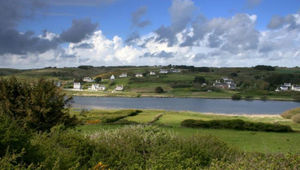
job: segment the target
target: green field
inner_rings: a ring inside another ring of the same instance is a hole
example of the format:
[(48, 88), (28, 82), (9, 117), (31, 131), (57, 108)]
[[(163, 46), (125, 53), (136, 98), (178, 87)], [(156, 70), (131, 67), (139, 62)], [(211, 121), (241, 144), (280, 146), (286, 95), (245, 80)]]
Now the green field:
[[(180, 136), (191, 136), (195, 134), (216, 136), (218, 138), (224, 141), (233, 147), (248, 152), (277, 153), (300, 153), (299, 142), (300, 144), (300, 124), (294, 123), (290, 120), (285, 119), (279, 116), (268, 116), (264, 117), (260, 116), (230, 116), (198, 113), (194, 112), (181, 112), (158, 110), (142, 110), (142, 112), (135, 116), (126, 117), (121, 121), (134, 122), (141, 124), (149, 124), (157, 115), (162, 114), (159, 120), (155, 121), (152, 125), (157, 126), (163, 129)], [(297, 132), (287, 133), (264, 132), (250, 131), (244, 131), (221, 129), (197, 129), (181, 127), (180, 122), (187, 119), (199, 119), (203, 120), (224, 119), (239, 119), (256, 122), (277, 123), (291, 126)], [(102, 130), (113, 129), (122, 127), (127, 125), (117, 124), (105, 124), (100, 122), (93, 124), (87, 123), (90, 120), (101, 120), (102, 116), (112, 115), (116, 112), (123, 112), (119, 110), (90, 110), (89, 112), (80, 114), (80, 112), (72, 110), (72, 114), (76, 115), (85, 122), (84, 124), (77, 127), (80, 132), (84, 134), (92, 134)]]

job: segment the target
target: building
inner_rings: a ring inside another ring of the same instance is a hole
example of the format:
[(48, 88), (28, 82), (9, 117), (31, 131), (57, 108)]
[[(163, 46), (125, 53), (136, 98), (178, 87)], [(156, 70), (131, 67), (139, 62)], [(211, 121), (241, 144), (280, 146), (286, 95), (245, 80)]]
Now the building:
[(214, 84), (213, 82), (213, 86), (219, 88), (234, 90), (236, 89), (236, 85), (234, 81), (231, 79), (227, 78), (223, 78), (220, 80), (216, 80)]
[(293, 87), (291, 83), (284, 83), (285, 84), (278, 86), (280, 87), (275, 90), (276, 91), (278, 92), (279, 91), (285, 91), (292, 90), (292, 86)]
[(298, 85), (292, 85), (291, 90), (294, 91), (300, 91), (300, 86)]
[(126, 78), (127, 77), (127, 73), (122, 73), (122, 74), (118, 76), (121, 78)]
[(92, 84), (92, 86), (88, 89), (94, 91), (100, 91), (98, 90), (102, 91), (106, 90), (106, 87), (103, 85), (96, 84)]
[(94, 82), (94, 80), (92, 78), (88, 77), (84, 77), (83, 80), (85, 82)]
[(115, 89), (117, 91), (123, 91), (124, 88), (123, 85), (117, 85)]
[(182, 71), (179, 69), (170, 68), (172, 69), (170, 71), (173, 73), (180, 73)]
[(162, 74), (168, 74), (168, 70), (164, 69), (160, 69), (159, 73)]
[(92, 86), (88, 89), (90, 90), (97, 91), (99, 87), (99, 84), (92, 84)]
[(144, 77), (143, 76), (143, 74), (139, 73), (138, 73), (134, 76), (138, 78)]
[(73, 87), (73, 89), (80, 90), (81, 90), (82, 86), (81, 88), (81, 83), (79, 82), (74, 82)]
[(113, 75), (111, 75), (110, 80), (115, 80), (115, 76)]
[(284, 91), (288, 91), (289, 89), (289, 87), (287, 86), (281, 85), (279, 88), (279, 90)]
[(156, 75), (157, 74), (153, 71), (151, 71), (150, 74), (150, 76)]

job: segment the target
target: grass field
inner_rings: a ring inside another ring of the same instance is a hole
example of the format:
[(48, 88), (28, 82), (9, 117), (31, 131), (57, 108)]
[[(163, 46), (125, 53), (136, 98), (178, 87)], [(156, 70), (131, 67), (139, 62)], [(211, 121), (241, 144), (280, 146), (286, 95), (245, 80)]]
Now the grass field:
[[(181, 112), (158, 110), (142, 110), (142, 112), (135, 116), (131, 116), (123, 118), (123, 121), (134, 122), (142, 124), (148, 124), (155, 119), (156, 116), (162, 114), (162, 116), (152, 124), (177, 135), (184, 136), (190, 136), (194, 134), (209, 135), (215, 136), (224, 141), (233, 147), (248, 152), (277, 153), (300, 153), (299, 142), (300, 144), (300, 124), (293, 123), (291, 120), (284, 119), (279, 116), (234, 116), (232, 115), (228, 116), (224, 115), (208, 114), (192, 112)], [(285, 133), (264, 132), (248, 131), (244, 131), (221, 129), (197, 129), (181, 127), (180, 122), (186, 119), (199, 119), (203, 120), (224, 119), (239, 119), (256, 122), (277, 123), (291, 126), (294, 130), (299, 132)], [(117, 110), (91, 110), (87, 113), (81, 113), (73, 110), (71, 114), (77, 115), (80, 119), (84, 120), (85, 124), (75, 127), (84, 134), (91, 134), (101, 130), (103, 130), (122, 127), (127, 125), (113, 124), (104, 124), (102, 123), (90, 124), (86, 122), (89, 120), (101, 119), (102, 117), (116, 112), (120, 113), (123, 111)]]

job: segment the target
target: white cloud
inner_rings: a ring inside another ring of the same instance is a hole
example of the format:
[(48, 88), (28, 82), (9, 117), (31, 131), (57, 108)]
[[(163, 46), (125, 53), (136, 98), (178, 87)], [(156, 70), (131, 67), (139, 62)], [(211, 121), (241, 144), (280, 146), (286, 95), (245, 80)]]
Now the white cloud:
[[(298, 14), (294, 14), (294, 29), (291, 29), (291, 23), (286, 23), (280, 28), (261, 31), (255, 29), (257, 15), (238, 14), (230, 18), (218, 18), (208, 19), (201, 17), (195, 20), (174, 36), (176, 40), (170, 47), (167, 41), (157, 41), (158, 34), (154, 32), (141, 36), (132, 43), (128, 44), (120, 37), (116, 35), (111, 39), (107, 38), (100, 29), (95, 32), (89, 37), (78, 43), (70, 43), (66, 46), (61, 46), (56, 49), (49, 50), (41, 54), (35, 53), (30, 53), (22, 55), (18, 55), (6, 54), (1, 56), (0, 67), (30, 68), (35, 67), (57, 66), (60, 67), (67, 66), (90, 65), (98, 66), (107, 65), (166, 65), (168, 64), (206, 66), (252, 66), (260, 64), (286, 66), (300, 66), (300, 29), (295, 29), (298, 27), (300, 18)], [(51, 40), (58, 35), (48, 32), (41, 37)], [(186, 45), (181, 45), (186, 42)]]

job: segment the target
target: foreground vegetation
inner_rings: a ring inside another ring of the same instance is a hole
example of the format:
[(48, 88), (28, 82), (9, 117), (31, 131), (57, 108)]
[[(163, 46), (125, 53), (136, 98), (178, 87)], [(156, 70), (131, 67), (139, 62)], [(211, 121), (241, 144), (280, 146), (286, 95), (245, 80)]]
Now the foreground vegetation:
[[(41, 80), (37, 82), (22, 82), (16, 79), (0, 80), (0, 91), (1, 95), (0, 102), (0, 169), (240, 169), (298, 169), (300, 165), (300, 152), (298, 147), (300, 140), (299, 132), (276, 133), (272, 132), (257, 132), (221, 129), (196, 129), (180, 127), (181, 122), (187, 118), (209, 120), (225, 119), (232, 120), (237, 118), (254, 122), (268, 122), (291, 126), (294, 131), (300, 130), (300, 125), (280, 117), (242, 117), (202, 114), (190, 112), (175, 112), (155, 110), (88, 110), (70, 109), (68, 105), (69, 99), (62, 94), (60, 89), (56, 88), (53, 82)], [(258, 147), (262, 144), (273, 145), (268, 151)], [(243, 141), (250, 142), (253, 146), (248, 146), (248, 150), (239, 146), (244, 145)], [(261, 144), (258, 139), (264, 140)]]

